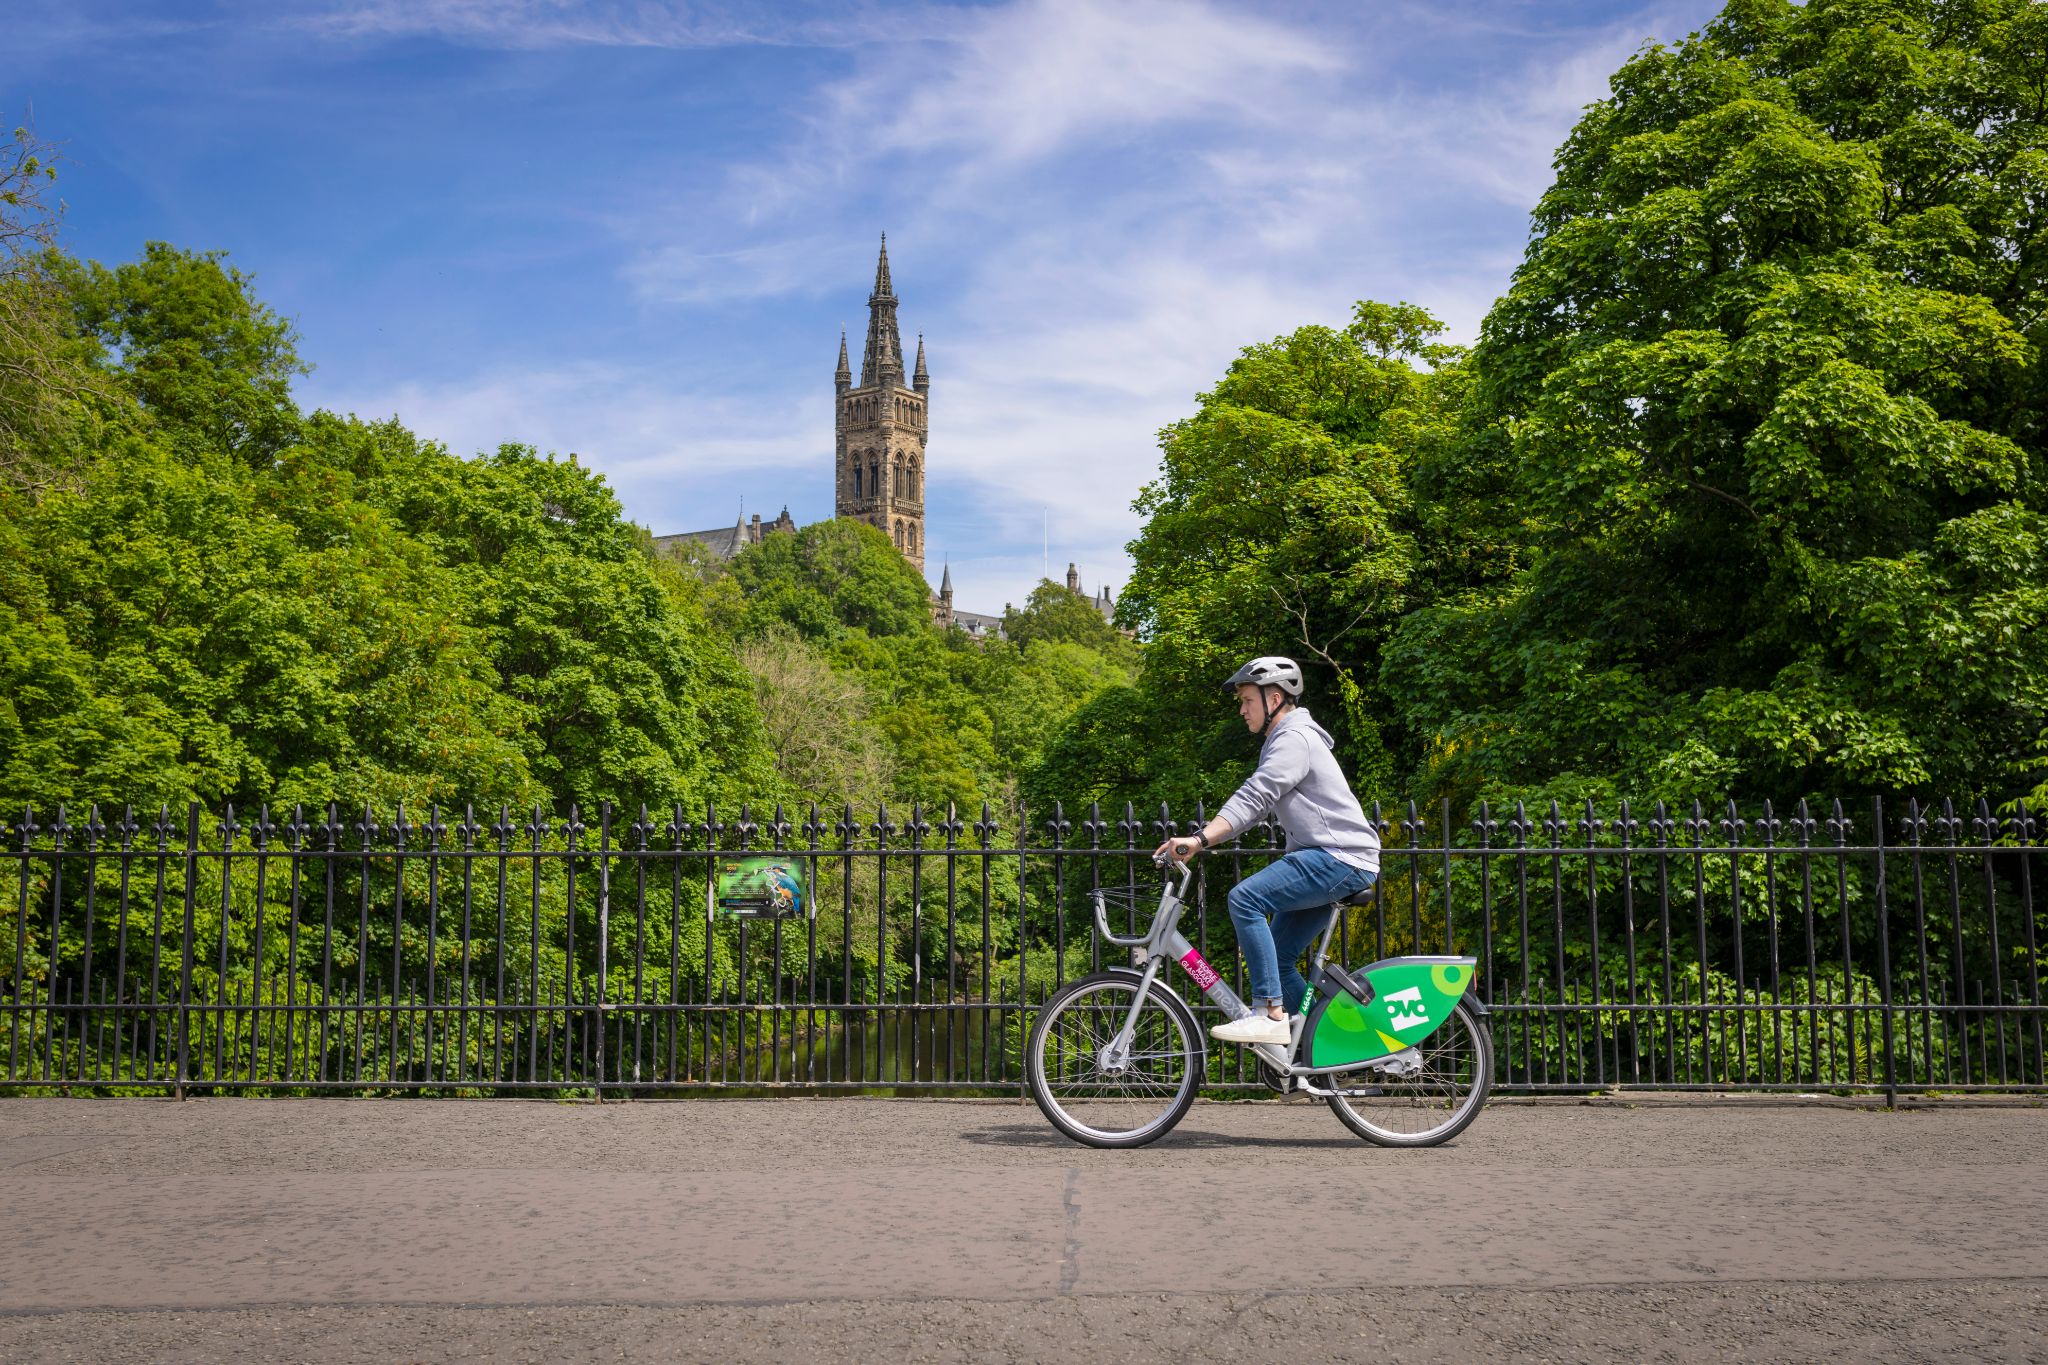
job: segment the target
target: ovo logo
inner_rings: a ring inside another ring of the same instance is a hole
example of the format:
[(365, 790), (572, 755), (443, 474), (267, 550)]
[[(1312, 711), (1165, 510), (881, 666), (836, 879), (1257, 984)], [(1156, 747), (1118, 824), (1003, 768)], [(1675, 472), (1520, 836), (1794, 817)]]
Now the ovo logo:
[(1396, 1032), (1403, 1032), (1426, 1026), (1430, 1023), (1419, 987), (1411, 987), (1383, 997), (1391, 1021)]

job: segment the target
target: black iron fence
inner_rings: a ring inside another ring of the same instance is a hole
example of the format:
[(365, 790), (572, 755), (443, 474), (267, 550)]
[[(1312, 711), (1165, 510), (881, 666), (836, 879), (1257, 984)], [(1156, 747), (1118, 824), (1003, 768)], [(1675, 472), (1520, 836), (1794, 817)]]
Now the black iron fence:
[[(6, 829), (14, 892), (0, 912), (0, 1082), (13, 1089), (513, 1092), (763, 1088), (1012, 1090), (1020, 1088), (1022, 1044), (1037, 1006), (1058, 982), (1104, 965), (1087, 904), (1093, 886), (1157, 887), (1146, 852), (1166, 833), (1199, 827), (1166, 811), (1029, 817), (821, 814), (575, 813), (202, 812), (27, 814)], [(1872, 801), (1856, 809), (1610, 809), (1375, 813), (1387, 848), (1373, 902), (1348, 913), (1339, 932), (1343, 962), (1453, 950), (1478, 956), (1504, 1090), (1553, 1091), (1619, 1087), (1880, 1091), (2048, 1089), (2035, 883), (2045, 869), (2032, 815)], [(730, 921), (713, 912), (712, 864), (735, 851), (771, 849), (804, 865), (816, 907), (810, 919)], [(1245, 991), (1225, 904), (1229, 887), (1277, 855), (1270, 826), (1202, 860), (1184, 932)], [(1211, 1054), (1212, 1084), (1257, 1085), (1239, 1048)]]

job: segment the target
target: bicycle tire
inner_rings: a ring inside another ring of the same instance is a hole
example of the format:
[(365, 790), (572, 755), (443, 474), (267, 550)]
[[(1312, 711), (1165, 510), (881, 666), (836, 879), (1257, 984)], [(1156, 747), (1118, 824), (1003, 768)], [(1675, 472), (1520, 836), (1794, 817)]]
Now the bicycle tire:
[(1184, 1003), (1155, 980), (1148, 989), (1132, 1042), (1137, 1064), (1115, 1073), (1102, 1072), (1096, 1053), (1114, 1036), (1128, 1014), (1141, 978), (1127, 973), (1100, 973), (1061, 986), (1042, 1006), (1029, 1036), (1025, 1054), (1026, 1078), (1034, 1100), (1049, 1122), (1072, 1141), (1099, 1148), (1136, 1148), (1169, 1133), (1188, 1112), (1203, 1078), (1205, 1051), (1195, 1019)]
[(1409, 1077), (1364, 1070), (1326, 1079), (1323, 1084), (1363, 1083), (1378, 1092), (1371, 1096), (1329, 1095), (1328, 1104), (1337, 1117), (1356, 1135), (1377, 1145), (1394, 1148), (1419, 1148), (1442, 1144), (1463, 1131), (1477, 1117), (1491, 1090), (1494, 1058), (1490, 1029), (1462, 999), (1444, 1024), (1415, 1046), (1423, 1059), (1422, 1069)]

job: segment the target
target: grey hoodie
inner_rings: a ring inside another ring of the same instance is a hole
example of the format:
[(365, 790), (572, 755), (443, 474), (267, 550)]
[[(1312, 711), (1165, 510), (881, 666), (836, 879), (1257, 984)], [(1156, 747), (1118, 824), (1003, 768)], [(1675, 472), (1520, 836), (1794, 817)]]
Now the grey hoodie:
[(1237, 835), (1272, 811), (1286, 834), (1286, 851), (1318, 847), (1351, 867), (1378, 872), (1380, 841), (1343, 776), (1333, 753), (1333, 739), (1304, 708), (1297, 707), (1268, 728), (1257, 769), (1216, 814)]

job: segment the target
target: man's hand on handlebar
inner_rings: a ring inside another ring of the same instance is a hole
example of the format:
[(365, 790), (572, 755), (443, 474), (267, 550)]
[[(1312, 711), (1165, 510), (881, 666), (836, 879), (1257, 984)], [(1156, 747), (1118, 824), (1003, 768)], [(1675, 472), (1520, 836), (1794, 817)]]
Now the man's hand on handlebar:
[(1200, 841), (1192, 837), (1180, 837), (1166, 840), (1153, 851), (1154, 862), (1187, 863), (1202, 847)]

